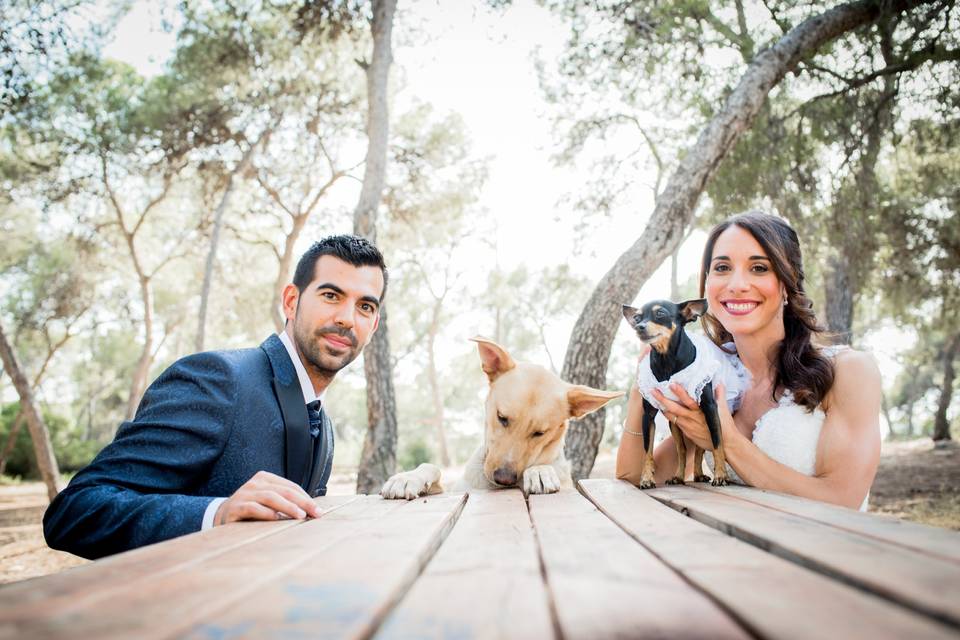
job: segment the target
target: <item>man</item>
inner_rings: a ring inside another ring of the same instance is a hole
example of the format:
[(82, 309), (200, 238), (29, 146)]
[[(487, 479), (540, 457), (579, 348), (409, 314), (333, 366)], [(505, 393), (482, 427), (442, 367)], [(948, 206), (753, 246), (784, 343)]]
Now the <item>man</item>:
[(267, 339), (259, 348), (194, 354), (171, 365), (146, 391), (133, 421), (122, 424), (114, 440), (54, 499), (44, 515), (44, 534), (49, 546), (92, 559), (238, 520), (317, 517), (318, 511), (310, 496), (325, 495), (333, 458), (333, 428), (318, 403), (337, 372), (356, 358), (376, 330), (388, 276), (381, 253), (368, 241), (352, 236), (332, 236), (314, 244), (299, 261), (293, 282), (284, 288), (281, 299), (286, 319), (284, 331)]

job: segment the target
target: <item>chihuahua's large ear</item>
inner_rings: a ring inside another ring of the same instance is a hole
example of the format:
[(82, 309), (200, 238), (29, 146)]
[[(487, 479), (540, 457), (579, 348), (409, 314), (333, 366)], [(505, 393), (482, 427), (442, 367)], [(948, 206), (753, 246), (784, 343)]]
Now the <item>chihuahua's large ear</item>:
[(470, 339), (476, 343), (477, 341), (479, 354), (482, 364), (482, 368), (491, 383), (498, 377), (516, 366), (512, 358), (504, 349), (494, 342), (482, 337), (478, 336)]
[(707, 311), (707, 303), (706, 299), (692, 299), (678, 304), (677, 306), (681, 316), (684, 320), (684, 323), (688, 323), (702, 316)]
[(639, 310), (629, 305), (623, 304), (622, 307), (622, 313), (624, 318), (632, 325), (633, 323), (633, 319), (639, 312)]
[(623, 396), (625, 392), (615, 392), (603, 391), (582, 385), (571, 385), (567, 393), (568, 400), (570, 408), (570, 417), (575, 418), (580, 418), (600, 408), (613, 399)]

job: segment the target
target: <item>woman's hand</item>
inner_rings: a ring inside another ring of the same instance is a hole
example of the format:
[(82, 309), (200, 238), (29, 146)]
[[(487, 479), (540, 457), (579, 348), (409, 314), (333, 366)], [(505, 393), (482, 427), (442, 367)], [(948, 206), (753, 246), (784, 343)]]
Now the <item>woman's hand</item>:
[[(677, 426), (682, 430), (685, 436), (697, 446), (706, 450), (712, 450), (713, 446), (706, 420), (703, 413), (698, 404), (686, 391), (680, 384), (672, 383), (670, 388), (680, 401), (669, 400), (659, 389), (654, 389), (653, 393), (657, 401), (664, 409), (664, 415), (671, 422), (676, 421)], [(739, 433), (735, 425), (726, 400), (724, 384), (718, 383), (714, 390), (723, 438)]]

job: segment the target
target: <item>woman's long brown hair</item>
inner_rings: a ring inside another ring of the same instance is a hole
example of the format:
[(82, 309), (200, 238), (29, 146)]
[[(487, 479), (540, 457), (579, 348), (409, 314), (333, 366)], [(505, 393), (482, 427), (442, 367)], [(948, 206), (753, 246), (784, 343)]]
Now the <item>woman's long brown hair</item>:
[[(700, 277), (700, 296), (704, 298), (706, 277), (709, 271), (716, 239), (730, 226), (735, 225), (749, 232), (763, 248), (779, 280), (784, 286), (787, 298), (783, 314), (785, 336), (778, 349), (772, 389), (775, 402), (779, 392), (785, 389), (792, 392), (795, 402), (812, 411), (820, 404), (832, 386), (834, 379), (834, 369), (830, 360), (822, 354), (812, 342), (813, 336), (824, 331), (817, 321), (812, 309), (813, 305), (804, 289), (804, 276), (800, 246), (796, 232), (784, 221), (772, 215), (757, 211), (750, 211), (732, 217), (716, 225), (709, 234), (703, 255)], [(719, 346), (732, 341), (732, 337), (709, 311), (701, 317), (706, 335)]]

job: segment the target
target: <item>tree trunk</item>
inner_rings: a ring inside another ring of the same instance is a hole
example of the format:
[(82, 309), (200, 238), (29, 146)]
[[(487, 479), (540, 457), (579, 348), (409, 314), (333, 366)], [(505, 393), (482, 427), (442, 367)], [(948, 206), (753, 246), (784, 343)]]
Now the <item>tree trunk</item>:
[[(824, 276), (827, 328), (833, 335), (833, 344), (853, 344), (853, 324), (855, 305), (863, 285), (864, 275), (871, 269), (878, 246), (875, 219), (879, 189), (876, 177), (876, 168), (884, 137), (892, 128), (894, 98), (897, 92), (897, 83), (893, 75), (884, 78), (885, 90), (880, 96), (863, 144), (860, 165), (855, 178), (857, 212), (848, 211), (851, 205), (842, 198), (831, 210), (831, 247)], [(894, 64), (893, 60), (887, 57), (886, 64)]]
[(22, 408), (16, 415), (12, 424), (2, 451), (0, 454), (0, 477), (5, 473), (8, 458), (12, 453), (16, 445), (16, 441), (25, 418)]
[(357, 494), (373, 494), (378, 492), (387, 478), (396, 471), (397, 424), (395, 395), (393, 383), (389, 341), (386, 329), (387, 309), (384, 305), (380, 311), (380, 325), (372, 341), (364, 350), (364, 369), (367, 386), (368, 429), (365, 438), (358, 470)]
[(951, 440), (950, 425), (947, 414), (952, 398), (955, 375), (954, 362), (960, 347), (960, 335), (955, 335), (946, 346), (942, 355), (943, 361), (943, 379), (939, 401), (934, 421), (933, 440), (938, 441)]
[[(387, 102), (389, 71), (392, 63), (391, 36), (396, 0), (374, 0), (371, 27), (373, 42), (372, 60), (364, 65), (367, 79), (368, 99), (367, 133), (368, 142), (363, 183), (359, 200), (354, 213), (354, 233), (376, 242), (376, 219), (385, 181), (387, 146), (389, 123)], [(364, 352), (364, 365), (367, 387), (368, 430), (365, 438), (358, 472), (357, 493), (376, 493), (386, 479), (395, 472), (396, 464), (397, 421), (389, 343), (386, 306), (381, 306), (378, 330)]]
[(300, 236), (309, 216), (305, 214), (293, 216), (293, 225), (284, 242), (284, 250), (279, 263), (277, 277), (275, 281), (271, 305), (270, 317), (274, 320), (275, 329), (278, 333), (283, 330), (285, 323), (285, 317), (281, 309), (282, 291), (289, 281), (293, 258), (295, 245)]
[(443, 400), (436, 362), (435, 346), (437, 334), (439, 333), (439, 321), (443, 306), (443, 297), (436, 301), (433, 310), (433, 315), (428, 336), (428, 367), (427, 371), (433, 409), (433, 421), (435, 426), (438, 452), (440, 462), (443, 467), (449, 467), (451, 463), (445, 431), (445, 420)]
[(60, 490), (58, 465), (54, 456), (48, 430), (36, 406), (31, 388), (19, 365), (12, 347), (8, 341), (1, 325), (0, 328), (0, 356), (4, 368), (10, 376), (19, 395), (21, 410), (25, 414), (34, 447), (35, 455), (42, 478), (47, 487), (49, 500), (53, 500)]
[[(633, 300), (644, 282), (682, 240), (685, 228), (689, 225), (699, 198), (720, 162), (752, 123), (763, 105), (769, 92), (798, 62), (814, 53), (826, 43), (851, 30), (876, 20), (883, 10), (897, 12), (925, 2), (919, 0), (892, 2), (876, 0), (864, 0), (836, 7), (804, 21), (792, 29), (773, 45), (758, 53), (721, 109), (704, 128), (693, 147), (688, 150), (660, 196), (642, 235), (618, 260), (598, 284), (577, 321), (567, 350), (562, 377), (571, 382), (602, 388), (606, 385), (606, 373), (612, 343), (621, 318), (620, 305)], [(603, 431), (605, 411), (601, 409), (583, 419), (571, 423), (566, 442), (566, 453), (575, 479), (587, 477), (591, 471)]]
[(889, 402), (886, 394), (881, 387), (881, 409), (888, 426), (888, 431), (889, 437), (893, 438), (898, 435), (895, 430), (893, 421), (890, 412)]
[(222, 227), (224, 214), (234, 189), (234, 183), (236, 175), (244, 171), (249, 164), (256, 144), (251, 144), (245, 152), (237, 165), (229, 174), (228, 181), (223, 194), (215, 212), (213, 229), (211, 235), (210, 246), (205, 265), (204, 276), (201, 293), (198, 326), (195, 348), (197, 352), (203, 351), (205, 342), (205, 331), (210, 291), (212, 283), (213, 269), (217, 254), (220, 234)]
[(854, 292), (854, 287), (849, 254), (841, 247), (832, 250), (828, 258), (824, 277), (825, 305), (825, 313), (827, 328), (833, 335), (833, 344), (850, 344), (852, 339), (852, 327), (854, 308), (853, 296)]
[[(0, 457), (0, 476), (4, 475), (8, 459), (16, 445), (16, 441), (25, 419), (25, 415), (21, 407), (15, 417)], [(54, 345), (48, 345), (48, 351), (43, 363), (32, 381), (32, 388), (38, 388), (49, 365), (54, 355), (72, 336), (70, 329), (73, 323), (72, 321), (67, 324), (67, 329), (62, 339)]]
[(140, 280), (141, 295), (144, 308), (144, 341), (141, 354), (136, 367), (131, 384), (125, 416), (126, 421), (132, 420), (146, 387), (150, 369), (153, 359), (153, 297), (149, 279), (141, 275)]

